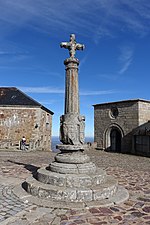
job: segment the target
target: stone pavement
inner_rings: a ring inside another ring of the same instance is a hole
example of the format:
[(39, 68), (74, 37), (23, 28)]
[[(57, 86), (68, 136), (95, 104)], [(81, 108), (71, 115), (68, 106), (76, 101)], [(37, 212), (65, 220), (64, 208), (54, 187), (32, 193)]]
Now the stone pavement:
[(13, 152), (5, 151), (0, 151), (0, 224), (3, 225), (57, 225), (90, 225), (111, 224), (128, 225), (135, 224), (142, 225), (150, 224), (150, 158), (121, 154), (104, 152), (93, 150), (86, 153), (90, 155), (93, 162), (95, 162), (97, 166), (104, 168), (108, 174), (112, 175), (118, 179), (119, 183), (128, 189), (130, 195), (129, 200), (122, 204), (106, 207), (97, 207), (81, 209), (69, 209), (71, 210), (62, 209), (44, 207), (34, 204), (22, 198), (20, 199), (14, 194), (13, 190), (15, 186), (21, 183), (29, 176), (35, 173), (38, 168), (42, 166), (47, 166), (53, 159), (55, 153), (45, 152), (24, 152), (17, 151)]

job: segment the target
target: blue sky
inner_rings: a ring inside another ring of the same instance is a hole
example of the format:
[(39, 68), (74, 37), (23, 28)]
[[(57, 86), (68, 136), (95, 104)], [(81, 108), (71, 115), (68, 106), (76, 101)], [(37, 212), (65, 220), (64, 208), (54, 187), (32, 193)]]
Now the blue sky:
[(86, 136), (93, 136), (94, 112), (92, 105), (99, 103), (130, 99), (140, 98), (150, 100), (149, 88), (150, 80), (150, 0), (76, 0), (72, 1), (68, 0), (5, 0), (0, 0), (0, 86), (10, 87), (9, 86), (17, 87), (55, 113), (53, 117), (53, 136), (59, 135), (59, 118), (64, 112), (64, 98), (65, 70), (63, 62), (69, 56), (68, 50), (60, 48), (59, 44), (63, 41), (69, 41), (69, 37), (71, 33), (75, 33), (77, 42), (84, 44), (86, 47), (84, 51), (78, 51), (76, 57), (80, 60), (79, 75), (80, 99), (80, 108), (81, 114), (86, 116)]

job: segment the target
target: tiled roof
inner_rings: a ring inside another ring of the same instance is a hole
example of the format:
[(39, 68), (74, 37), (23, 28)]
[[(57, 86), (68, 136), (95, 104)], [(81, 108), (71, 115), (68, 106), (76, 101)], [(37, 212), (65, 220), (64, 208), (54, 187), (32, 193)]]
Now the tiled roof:
[(55, 114), (54, 113), (36, 101), (18, 89), (14, 87), (0, 87), (0, 106), (34, 106), (39, 107), (48, 112), (51, 114)]

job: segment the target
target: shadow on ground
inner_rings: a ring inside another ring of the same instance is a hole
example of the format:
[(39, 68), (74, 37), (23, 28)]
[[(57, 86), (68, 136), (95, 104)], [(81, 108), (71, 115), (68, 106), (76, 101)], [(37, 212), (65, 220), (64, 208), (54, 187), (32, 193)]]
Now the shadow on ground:
[(23, 163), (10, 160), (7, 160), (8, 162), (19, 165), (23, 165), (25, 169), (26, 169), (31, 172), (33, 176), (36, 176), (37, 171), (40, 167), (35, 166), (30, 164), (27, 164)]

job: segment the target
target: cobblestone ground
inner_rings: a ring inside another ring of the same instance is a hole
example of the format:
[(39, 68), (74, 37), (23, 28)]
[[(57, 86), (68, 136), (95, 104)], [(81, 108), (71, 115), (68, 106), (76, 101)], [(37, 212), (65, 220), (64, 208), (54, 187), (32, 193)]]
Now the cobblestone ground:
[(0, 222), (1, 222), (10, 217), (16, 214), (29, 206), (31, 204), (27, 204), (22, 201), (21, 201), (13, 194), (12, 190), (13, 186), (11, 185), (8, 186), (2, 185), (0, 187)]
[(91, 156), (91, 160), (96, 163), (96, 165), (105, 169), (108, 174), (112, 175), (118, 179), (119, 183), (128, 189), (130, 195), (129, 200), (122, 204), (109, 207), (99, 207), (81, 210), (62, 210), (40, 207), (24, 201), (23, 199), (19, 199), (13, 194), (12, 190), (15, 185), (24, 181), (29, 175), (34, 173), (39, 167), (48, 165), (52, 161), (55, 154), (46, 152), (10, 152), (0, 152), (0, 225), (27, 225), (31, 224), (38, 225), (75, 225), (79, 224), (84, 225), (116, 224), (123, 225), (129, 225), (134, 224), (142, 225), (150, 224), (150, 158), (121, 154), (104, 152), (93, 150), (92, 151), (86, 152)]

